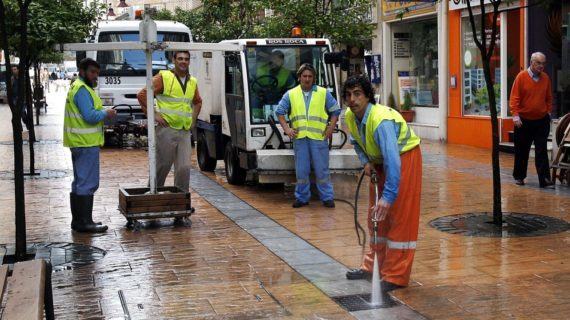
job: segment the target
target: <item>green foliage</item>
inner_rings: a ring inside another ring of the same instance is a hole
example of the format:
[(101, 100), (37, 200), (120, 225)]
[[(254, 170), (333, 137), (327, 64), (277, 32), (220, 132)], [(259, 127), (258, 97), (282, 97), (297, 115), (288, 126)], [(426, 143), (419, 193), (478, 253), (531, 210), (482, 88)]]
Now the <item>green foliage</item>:
[(390, 95), (389, 95), (387, 103), (388, 103), (388, 107), (395, 109), (397, 109), (394, 95), (392, 94), (394, 93), (390, 93)]
[[(352, 45), (361, 45), (373, 37), (374, 25), (365, 21), (364, 18), (375, 1), (369, 0), (349, 0), (335, 1), (311, 0), (235, 0), (231, 1), (213, 0), (205, 0), (202, 7), (193, 11), (176, 10), (172, 18), (187, 25), (192, 31), (197, 41), (216, 42), (227, 39), (244, 38), (261, 38), (290, 37), (292, 28), (297, 25), (301, 27), (305, 37), (327, 37), (334, 43), (342, 43)], [(273, 15), (264, 18), (265, 9), (273, 10)]]
[(207, 42), (218, 42), (222, 40), (229, 39), (242, 38), (258, 36), (258, 34), (255, 30), (259, 19), (259, 13), (263, 11), (266, 0), (245, 0), (237, 1), (211, 0), (209, 1), (204, 1), (202, 7), (196, 10), (191, 11), (187, 11), (177, 8), (174, 13), (173, 20), (181, 22), (188, 26), (191, 30), (196, 41)]
[(404, 97), (404, 101), (401, 107), (402, 112), (403, 111), (407, 111), (411, 110), (412, 106), (413, 106), (412, 101), (412, 99), (410, 93), (407, 91), (406, 90)]
[[(33, 0), (29, 6), (28, 21), (28, 62), (53, 62), (62, 60), (62, 54), (54, 50), (54, 46), (59, 43), (78, 42), (83, 42), (93, 28), (96, 18), (104, 12), (104, 4), (93, 3), (88, 7), (84, 7), (84, 0), (61, 0), (57, 1), (47, 0)], [(10, 53), (16, 56), (21, 56), (18, 52), (21, 39), (19, 31), (19, 9), (15, 0), (5, 0), (7, 11), (7, 30), (9, 35), (8, 46)]]
[(153, 13), (151, 13), (151, 18), (154, 20), (175, 20), (174, 14), (169, 10), (164, 8), (160, 10)]

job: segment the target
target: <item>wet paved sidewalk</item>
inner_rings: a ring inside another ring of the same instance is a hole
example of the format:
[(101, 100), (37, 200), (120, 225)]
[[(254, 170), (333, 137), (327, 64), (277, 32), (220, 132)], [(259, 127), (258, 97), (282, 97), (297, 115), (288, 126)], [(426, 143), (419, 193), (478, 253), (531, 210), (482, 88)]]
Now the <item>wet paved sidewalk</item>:
[[(121, 318), (125, 315), (118, 296), (119, 289), (123, 292), (132, 319), (227, 318), (231, 319), (272, 318), (310, 318), (340, 319), (367, 316), (366, 312), (349, 314), (328, 297), (366, 291), (368, 283), (364, 281), (352, 284), (341, 278), (345, 268), (359, 266), (363, 252), (355, 237), (352, 210), (348, 205), (337, 200), (337, 209), (326, 209), (315, 199), (308, 208), (292, 209), (293, 196), (291, 187), (273, 186), (230, 186), (225, 182), (221, 160), (216, 173), (202, 174), (194, 171), (192, 179), (194, 214), (192, 228), (161, 225), (135, 233), (124, 228), (125, 220), (117, 211), (119, 186), (146, 185), (147, 160), (145, 151), (108, 150), (102, 151), (101, 186), (95, 201), (95, 218), (110, 225), (107, 234), (95, 236), (72, 234), (69, 229), (68, 193), (72, 177), (69, 151), (61, 147), (62, 98), (60, 94), (48, 96), (48, 114), (41, 118), (42, 125), (37, 128), (41, 143), (36, 145), (36, 168), (55, 172), (52, 179), (26, 180), (28, 242), (76, 242), (95, 246), (108, 251), (104, 258), (88, 266), (54, 273), (54, 301), (58, 318)], [(490, 158), (487, 150), (425, 142), (423, 146), (424, 169), (420, 233), (410, 288), (394, 291), (396, 297), (425, 317), (436, 319), (560, 319), (570, 313), (570, 269), (569, 232), (533, 238), (482, 238), (453, 235), (438, 231), (427, 225), (432, 219), (451, 214), (491, 210)], [(512, 156), (502, 154), (503, 210), (547, 215), (570, 221), (570, 189), (558, 186), (555, 190), (541, 190), (531, 177), (529, 186), (519, 187), (511, 183)], [(0, 222), (0, 243), (13, 243), (13, 193), (10, 115), (6, 105), (0, 105)], [(336, 197), (353, 202), (356, 178), (343, 177), (335, 180)], [(363, 224), (368, 193), (365, 185), (360, 196), (360, 220)], [(308, 263), (300, 253), (313, 253), (309, 249), (321, 253)], [(418, 314), (401, 312), (394, 316), (420, 319)], [(283, 247), (283, 238), (292, 241), (294, 247)], [(336, 268), (334, 275), (322, 271)], [(267, 292), (260, 288), (259, 280), (266, 286)]]
[[(72, 177), (69, 152), (58, 144), (40, 144), (38, 148), (38, 169), (57, 169), (66, 173), (64, 178), (26, 180), (26, 193), (28, 242), (72, 242), (90, 245), (106, 250), (106, 256), (92, 264), (74, 269), (55, 272), (53, 276), (54, 303), (57, 319), (122, 319), (126, 316), (119, 297), (119, 289), (123, 293), (131, 319), (351, 319), (350, 315), (280, 259), (195, 193), (192, 197), (196, 213), (192, 218), (192, 228), (170, 226), (168, 221), (140, 232), (132, 232), (125, 228), (125, 219), (117, 212), (119, 186), (145, 185), (147, 178), (147, 156), (143, 151), (105, 150), (101, 156), (101, 186), (95, 197), (94, 218), (108, 224), (110, 229), (107, 233), (93, 236), (72, 233), (69, 228), (70, 218), (68, 194)], [(14, 226), (13, 219), (13, 181), (7, 175), (0, 180), (0, 243), (13, 243)], [(11, 170), (11, 145), (0, 143), (0, 151), (3, 156), (1, 172)], [(42, 118), (48, 128), (62, 117), (61, 110), (49, 106), (47, 116)], [(55, 140), (60, 139), (61, 126), (54, 125), (49, 137)], [(0, 105), (1, 119), (9, 119), (9, 109)], [(1, 131), (0, 135), (6, 143), (11, 133)]]

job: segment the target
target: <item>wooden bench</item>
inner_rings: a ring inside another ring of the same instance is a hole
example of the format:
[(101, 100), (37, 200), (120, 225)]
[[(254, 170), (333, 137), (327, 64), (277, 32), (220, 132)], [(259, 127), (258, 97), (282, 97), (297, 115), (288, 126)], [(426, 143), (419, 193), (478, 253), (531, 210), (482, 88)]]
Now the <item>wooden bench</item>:
[(9, 269), (7, 265), (0, 266), (0, 302), (3, 301), (3, 297), (6, 293), (6, 304), (1, 314), (0, 319), (5, 320), (29, 320), (44, 319), (44, 310), (46, 319), (50, 320), (54, 318), (53, 299), (52, 295), (51, 276), (51, 264), (42, 259), (15, 263), (11, 277), (8, 277), (9, 273)]

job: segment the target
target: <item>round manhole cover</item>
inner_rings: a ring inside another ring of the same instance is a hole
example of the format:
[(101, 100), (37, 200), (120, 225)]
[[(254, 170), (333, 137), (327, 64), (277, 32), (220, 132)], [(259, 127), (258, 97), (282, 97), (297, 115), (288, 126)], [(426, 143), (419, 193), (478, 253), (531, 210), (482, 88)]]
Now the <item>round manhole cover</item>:
[[(67, 170), (57, 170), (43, 169), (41, 170), (36, 170), (34, 175), (25, 175), (25, 179), (50, 179), (63, 178), (68, 176), (72, 173)], [(14, 180), (14, 171), (0, 171), (0, 180)]]
[[(54, 271), (68, 270), (72, 269), (93, 263), (98, 260), (102, 259), (106, 255), (106, 251), (102, 249), (84, 244), (60, 242), (53, 242), (49, 243), (39, 243), (29, 244), (27, 248), (27, 253), (31, 258), (40, 259), (45, 259), (51, 262)], [(13, 254), (14, 250), (13, 246), (8, 246), (6, 249), (6, 253), (5, 260), (10, 258)]]
[(460, 235), (482, 237), (532, 237), (558, 233), (566, 231), (570, 229), (570, 224), (563, 220), (547, 216), (523, 213), (503, 212), (503, 222), (502, 226), (493, 225), (493, 218), (492, 213), (486, 212), (479, 212), (477, 213), (470, 213), (441, 217), (430, 221), (429, 225), (440, 231)]

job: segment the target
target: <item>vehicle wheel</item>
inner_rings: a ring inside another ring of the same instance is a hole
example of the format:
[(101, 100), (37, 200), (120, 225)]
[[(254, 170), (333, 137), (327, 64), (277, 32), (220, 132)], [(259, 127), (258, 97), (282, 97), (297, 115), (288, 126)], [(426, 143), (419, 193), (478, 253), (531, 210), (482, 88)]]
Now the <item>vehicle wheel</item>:
[(209, 154), (206, 139), (204, 133), (198, 133), (197, 150), (197, 158), (200, 170), (203, 171), (208, 171), (210, 172), (215, 170), (217, 163), (216, 159), (209, 156)]
[(244, 184), (246, 177), (247, 171), (239, 166), (239, 161), (238, 156), (236, 150), (230, 142), (227, 142), (225, 150), (224, 157), (226, 176), (229, 183), (233, 185), (240, 185)]

